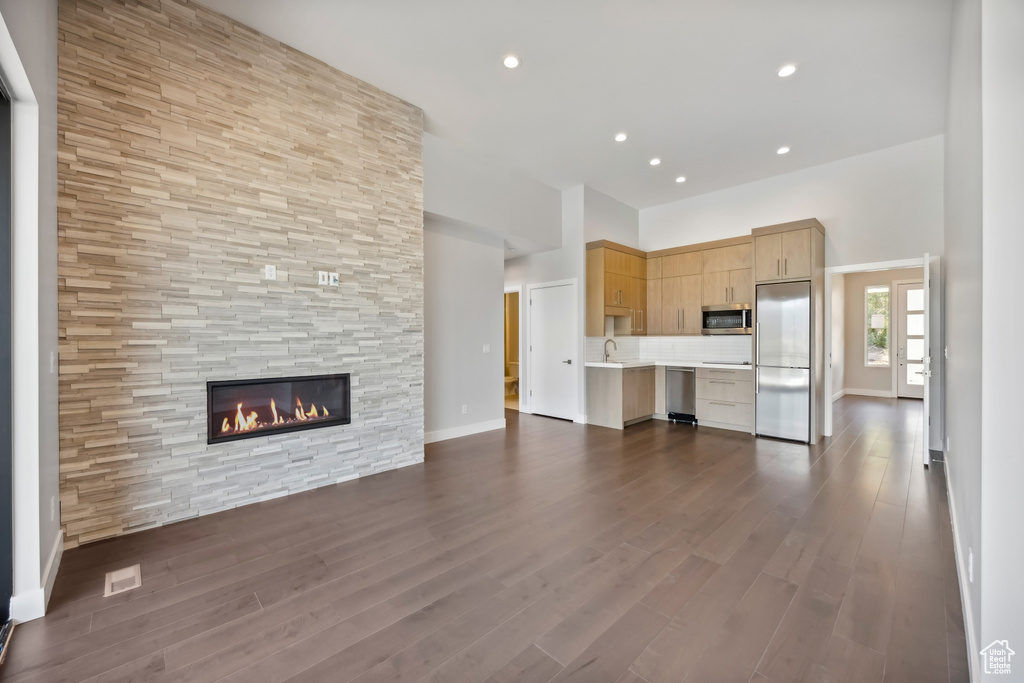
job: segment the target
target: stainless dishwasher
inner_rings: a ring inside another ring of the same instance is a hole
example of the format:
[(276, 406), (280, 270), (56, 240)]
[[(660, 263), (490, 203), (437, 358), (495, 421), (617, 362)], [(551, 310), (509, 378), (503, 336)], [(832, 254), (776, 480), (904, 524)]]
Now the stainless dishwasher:
[(695, 413), (696, 404), (695, 389), (695, 368), (683, 367), (666, 367), (666, 410), (668, 419), (674, 422), (684, 422), (697, 426), (697, 421)]

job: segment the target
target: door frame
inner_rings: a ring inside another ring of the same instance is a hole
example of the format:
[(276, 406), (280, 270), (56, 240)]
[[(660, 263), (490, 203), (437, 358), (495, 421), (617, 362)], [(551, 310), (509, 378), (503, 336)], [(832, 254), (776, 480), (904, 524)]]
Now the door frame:
[[(823, 348), (825, 352), (824, 387), (822, 399), (825, 403), (823, 436), (833, 436), (833, 402), (834, 390), (832, 383), (832, 275), (910, 268), (924, 267), (928, 259), (928, 254), (921, 257), (906, 259), (826, 267), (824, 273), (824, 331)], [(890, 291), (890, 310), (892, 296)], [(893, 317), (890, 311), (890, 320)]]
[[(39, 103), (6, 22), (0, 15), (0, 74), (11, 103), (11, 127), (16, 133), (12, 140), (12, 194), (11, 199), (12, 277), (12, 390), (19, 399), (12, 408), (13, 473), (13, 594), (11, 602), (11, 618), (18, 623), (44, 616), (63, 550), (63, 539), (56, 496), (52, 502), (52, 519), (56, 518), (57, 533), (45, 539), (40, 484), (44, 472), (40, 461), (44, 456), (56, 462), (57, 452), (41, 454), (40, 394), (44, 385), (56, 393), (56, 339), (44, 339), (41, 333), (40, 300), (40, 159), (40, 112)], [(42, 378), (42, 359), (47, 351), (51, 351), (50, 378)]]
[[(533, 409), (530, 391), (530, 382), (529, 378), (533, 367), (533, 355), (531, 342), (532, 332), (529, 315), (523, 315), (521, 319), (521, 334), (526, 342), (520, 347), (520, 363), (525, 357), (527, 361), (525, 370), (526, 380), (525, 390), (523, 381), (524, 369), (521, 364), (520, 371), (520, 411), (524, 413), (533, 414)], [(576, 401), (576, 407), (574, 411), (577, 415), (576, 422), (585, 422), (585, 417), (579, 414), (579, 403), (581, 387), (580, 375), (583, 369), (583, 364), (579, 352), (579, 336), (580, 332), (579, 315), (575, 315), (572, 322), (573, 328), (573, 338), (576, 342), (576, 352), (572, 360), (577, 366), (577, 381), (574, 390)], [(578, 278), (527, 284), (525, 290), (525, 296), (527, 303), (534, 290), (570, 285), (573, 298), (577, 303), (576, 309), (580, 309)], [(519, 304), (524, 307), (522, 295)]]
[[(899, 340), (900, 321), (898, 313), (899, 309), (899, 303), (897, 295), (897, 291), (900, 285), (920, 283), (926, 297), (928, 293), (924, 275), (921, 279), (895, 280), (891, 282), (890, 303), (890, 316), (892, 332), (897, 344)], [(892, 381), (891, 388), (893, 397), (899, 398), (899, 375), (897, 359), (892, 353), (892, 344), (890, 344), (890, 355), (892, 371)], [(927, 356), (927, 343), (929, 339), (930, 333), (927, 329), (927, 319), (926, 322), (925, 336), (926, 346), (925, 358)], [(928, 307), (927, 301), (925, 307), (926, 311)], [(927, 414), (925, 420), (927, 424)]]
[[(527, 383), (523, 372), (524, 368), (523, 357), (524, 322), (523, 317), (523, 289), (522, 285), (517, 285), (513, 286), (506, 286), (503, 294), (518, 293), (518, 309), (517, 314), (518, 318), (520, 370), (519, 387), (519, 411), (524, 413), (524, 387)], [(504, 341), (503, 337), (503, 358), (505, 354)]]

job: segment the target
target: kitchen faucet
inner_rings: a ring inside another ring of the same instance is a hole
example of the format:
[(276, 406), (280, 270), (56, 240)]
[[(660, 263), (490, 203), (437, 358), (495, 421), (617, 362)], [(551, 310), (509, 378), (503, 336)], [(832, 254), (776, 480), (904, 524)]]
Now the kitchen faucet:
[(609, 356), (608, 345), (610, 342), (616, 351), (617, 349), (617, 345), (614, 339), (607, 339), (604, 345), (604, 362), (608, 362)]

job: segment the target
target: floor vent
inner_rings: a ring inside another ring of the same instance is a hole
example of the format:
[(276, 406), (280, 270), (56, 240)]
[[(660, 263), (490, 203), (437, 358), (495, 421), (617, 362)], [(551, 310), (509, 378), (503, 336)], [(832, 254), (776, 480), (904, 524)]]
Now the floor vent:
[(133, 566), (107, 573), (105, 577), (105, 584), (104, 597), (108, 597), (114, 595), (140, 587), (142, 585), (140, 564), (137, 564)]

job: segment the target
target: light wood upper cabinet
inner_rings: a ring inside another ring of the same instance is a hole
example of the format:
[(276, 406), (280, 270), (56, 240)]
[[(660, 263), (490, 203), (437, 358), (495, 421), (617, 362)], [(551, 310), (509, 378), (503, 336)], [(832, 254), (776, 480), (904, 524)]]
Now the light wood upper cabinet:
[(648, 281), (653, 280), (660, 280), (663, 276), (663, 257), (654, 257), (646, 259), (646, 278)]
[(701, 312), (702, 300), (702, 284), (700, 275), (662, 278), (661, 333), (670, 335), (689, 334), (700, 334), (702, 330)]
[(754, 259), (755, 281), (760, 282), (808, 278), (811, 276), (811, 228), (800, 229), (756, 236), (754, 242)]
[(782, 232), (754, 237), (754, 261), (755, 281), (760, 282), (776, 280), (782, 278)]
[(632, 333), (636, 335), (646, 335), (648, 322), (647, 315), (647, 281), (637, 277), (632, 277), (630, 285), (630, 308), (632, 311)]
[(729, 271), (723, 271), (719, 272), (707, 272), (703, 274), (703, 294), (702, 301), (705, 306), (721, 305), (730, 303), (729, 298)]
[(753, 297), (753, 290), (752, 273), (750, 268), (718, 272), (703, 273), (703, 305), (707, 306), (731, 304), (751, 304)]
[(645, 323), (647, 335), (658, 335), (663, 334), (662, 319), (662, 278), (648, 279), (646, 282), (647, 296), (646, 305), (646, 313), (647, 319)]
[(695, 275), (699, 275), (701, 272), (702, 259), (701, 252), (697, 251), (671, 255), (662, 257), (662, 278)]
[(748, 269), (751, 267), (751, 245), (748, 243), (710, 249), (702, 251), (703, 273)]
[(803, 278), (811, 276), (811, 228), (782, 233), (782, 266), (784, 278)]
[(607, 307), (629, 307), (631, 280), (629, 276), (613, 273), (605, 272), (604, 305)]
[(752, 269), (748, 267), (740, 270), (733, 270), (729, 272), (730, 299), (730, 303), (747, 304), (753, 304), (754, 292)]

